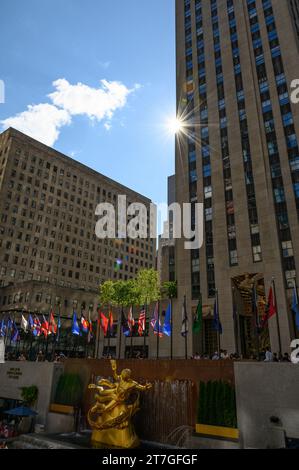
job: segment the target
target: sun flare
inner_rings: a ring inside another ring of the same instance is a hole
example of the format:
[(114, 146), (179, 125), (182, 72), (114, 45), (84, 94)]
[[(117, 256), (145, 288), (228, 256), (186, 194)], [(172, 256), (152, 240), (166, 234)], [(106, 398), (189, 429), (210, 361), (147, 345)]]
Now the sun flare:
[(169, 132), (170, 133), (174, 135), (178, 134), (183, 130), (184, 124), (182, 120), (177, 117), (176, 117), (169, 119), (167, 122), (167, 128)]

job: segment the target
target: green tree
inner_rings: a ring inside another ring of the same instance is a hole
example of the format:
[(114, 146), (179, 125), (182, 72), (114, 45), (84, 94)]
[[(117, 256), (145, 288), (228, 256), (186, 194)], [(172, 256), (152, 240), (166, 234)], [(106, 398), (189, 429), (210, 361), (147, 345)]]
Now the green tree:
[(107, 280), (109, 281), (104, 282), (100, 287), (100, 301), (101, 305), (103, 305), (110, 306), (115, 304), (115, 285), (113, 281)]
[(152, 269), (146, 270), (140, 270), (136, 279), (136, 293), (138, 298), (141, 305), (148, 305), (154, 302), (159, 300), (161, 295), (160, 292), (160, 281), (159, 274), (156, 270)]
[(164, 295), (169, 299), (177, 298), (177, 282), (175, 281), (167, 281), (162, 284), (161, 289), (162, 295)]

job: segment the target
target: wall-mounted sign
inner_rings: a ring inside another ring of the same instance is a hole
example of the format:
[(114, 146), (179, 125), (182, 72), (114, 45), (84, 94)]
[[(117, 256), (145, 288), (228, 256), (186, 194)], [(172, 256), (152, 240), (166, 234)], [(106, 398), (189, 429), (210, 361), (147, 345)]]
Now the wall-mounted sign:
[(22, 376), (22, 372), (20, 368), (14, 367), (16, 368), (10, 368), (7, 372), (7, 377), (10, 379), (18, 379)]

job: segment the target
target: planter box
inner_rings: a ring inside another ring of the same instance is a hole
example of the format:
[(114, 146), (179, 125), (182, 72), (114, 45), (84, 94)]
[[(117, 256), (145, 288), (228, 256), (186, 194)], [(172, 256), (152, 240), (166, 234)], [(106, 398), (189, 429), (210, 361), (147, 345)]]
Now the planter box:
[(49, 411), (53, 413), (57, 413), (69, 415), (72, 414), (73, 416), (74, 412), (74, 407), (69, 405), (53, 404), (51, 404), (49, 408)]
[(238, 440), (239, 438), (239, 430), (235, 428), (231, 428), (219, 426), (213, 426), (200, 424), (196, 424), (196, 433), (202, 435), (220, 438), (224, 438)]

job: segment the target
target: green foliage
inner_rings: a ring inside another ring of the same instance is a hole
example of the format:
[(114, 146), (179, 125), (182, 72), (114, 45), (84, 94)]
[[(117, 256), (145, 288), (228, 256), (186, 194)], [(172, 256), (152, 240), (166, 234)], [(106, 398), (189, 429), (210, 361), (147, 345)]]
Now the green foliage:
[(109, 281), (104, 282), (100, 287), (100, 301), (102, 305), (106, 305), (108, 306), (112, 305), (115, 301), (115, 293), (114, 282), (109, 280)]
[(22, 399), (26, 404), (29, 407), (34, 405), (38, 398), (38, 387), (34, 385), (33, 385), (29, 387), (21, 387), (21, 395)]
[(234, 387), (229, 383), (221, 381), (210, 382), (207, 383), (200, 382), (199, 390), (198, 411), (198, 423), (210, 425), (236, 428), (237, 426), (236, 404), (235, 391)]
[(152, 269), (143, 270), (139, 271), (136, 281), (136, 287), (140, 301), (140, 304), (144, 305), (148, 305), (160, 299), (160, 281), (159, 274), (156, 270)]
[(139, 305), (139, 294), (135, 280), (130, 280), (126, 281), (116, 281), (114, 284), (115, 295), (114, 298), (114, 305), (119, 306), (127, 307), (137, 305)]
[(162, 294), (166, 296), (166, 297), (170, 299), (177, 298), (177, 282), (167, 281), (168, 282), (164, 282), (161, 287)]
[(55, 397), (55, 403), (63, 405), (77, 406), (81, 404), (83, 392), (83, 385), (81, 380), (78, 374), (62, 374), (59, 379), (56, 390)]
[(100, 301), (101, 305), (112, 306), (121, 306), (148, 305), (151, 303), (160, 299), (160, 281), (158, 272), (153, 269), (139, 271), (137, 278), (138, 279), (125, 281), (107, 281), (100, 286)]

